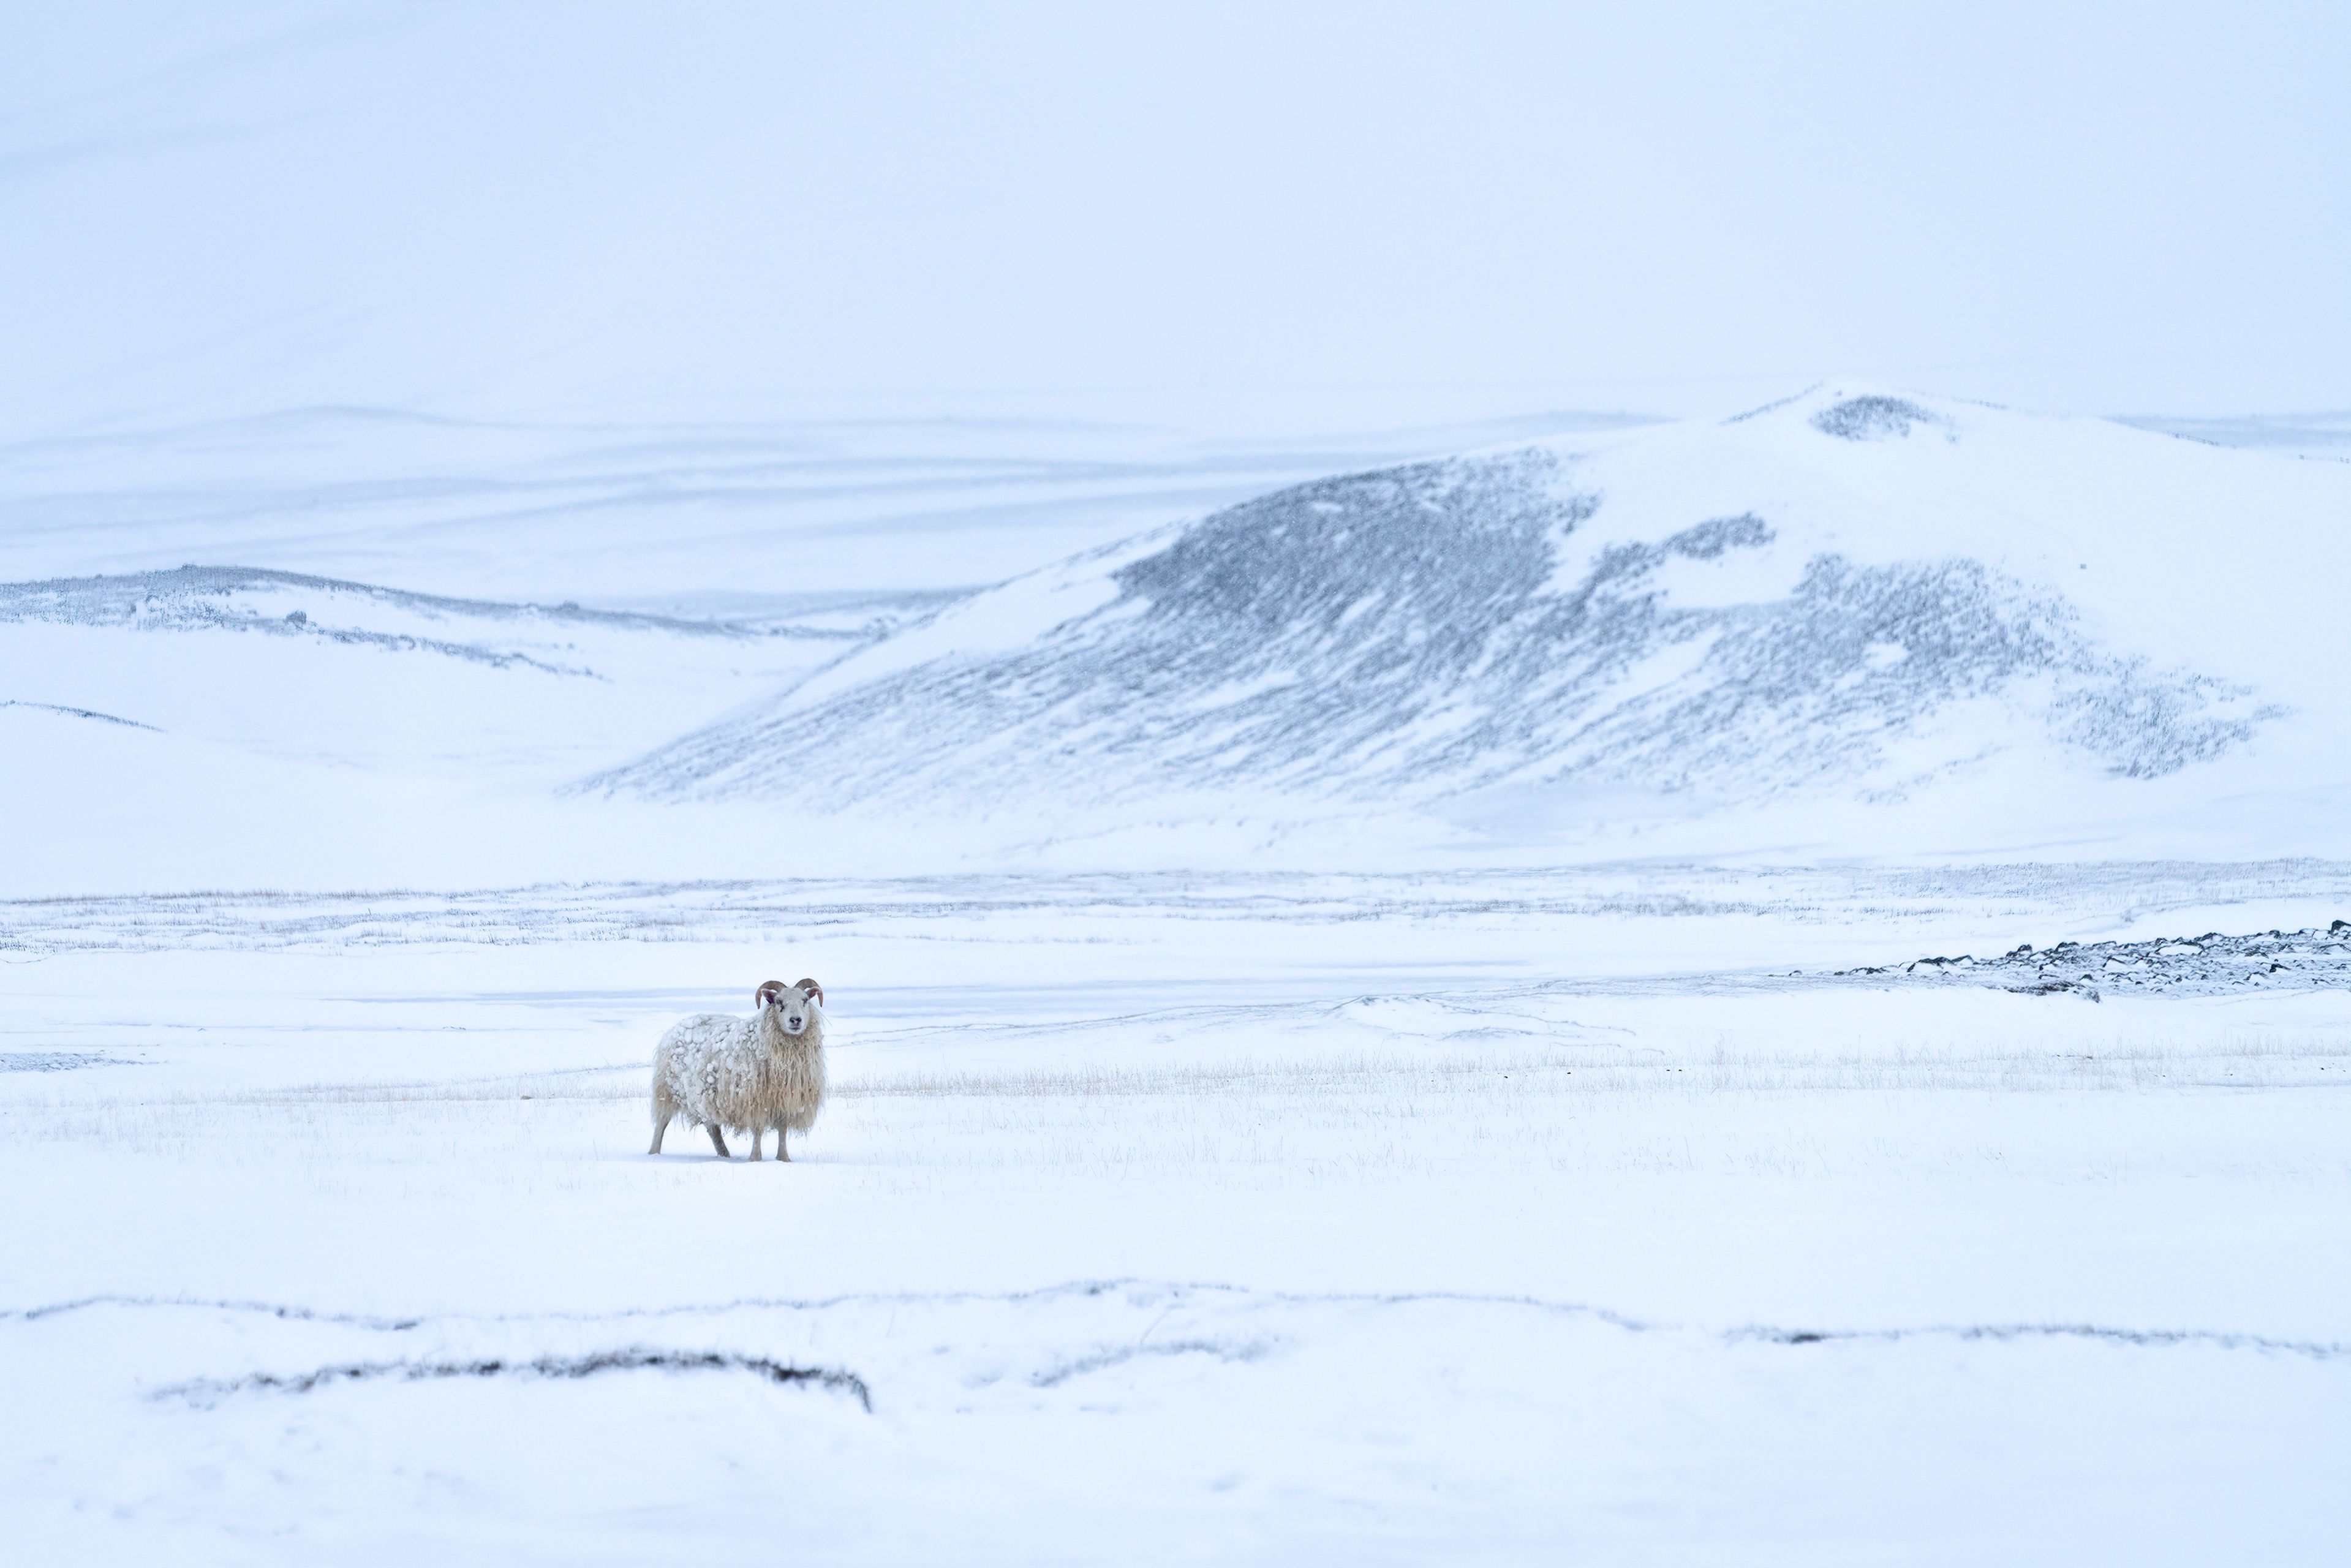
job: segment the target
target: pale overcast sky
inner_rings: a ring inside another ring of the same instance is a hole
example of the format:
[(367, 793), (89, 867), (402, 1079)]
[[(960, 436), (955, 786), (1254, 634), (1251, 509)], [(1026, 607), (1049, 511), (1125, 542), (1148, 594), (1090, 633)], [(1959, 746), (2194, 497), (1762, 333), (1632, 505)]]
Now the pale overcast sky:
[(0, 24), (0, 435), (336, 402), (502, 418), (1050, 411), (1228, 423), (1432, 417), (1589, 406), (1708, 413), (1835, 374), (2064, 411), (2215, 413), (2351, 408), (2351, 5), (1330, 5), (1257, 3), (1158, 5), (16, 5)]

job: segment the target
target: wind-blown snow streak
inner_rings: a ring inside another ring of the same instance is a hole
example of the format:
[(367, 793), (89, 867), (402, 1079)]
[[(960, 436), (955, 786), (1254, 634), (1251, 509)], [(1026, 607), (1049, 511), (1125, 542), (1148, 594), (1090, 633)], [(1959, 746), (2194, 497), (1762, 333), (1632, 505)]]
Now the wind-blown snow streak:
[(1749, 866), (1654, 862), (1435, 873), (967, 873), (919, 878), (589, 883), (458, 890), (383, 889), (345, 893), (226, 892), (0, 900), (0, 953), (225, 951), (333, 952), (416, 945), (506, 946), (558, 943), (761, 941), (811, 932), (875, 932), (958, 921), (983, 923), (1000, 936), (1023, 917), (1331, 924), (1493, 919), (1779, 917), (1802, 925), (1844, 922), (1895, 927), (1969, 910), (2006, 932), (2034, 935), (2124, 913), (2143, 920), (2174, 909), (2299, 899), (2351, 908), (2351, 862), (2282, 860), (2249, 862), (2121, 862), (2073, 864)]
[(320, 894), (254, 891), (0, 900), (0, 954), (226, 950), (334, 952), (423, 944), (503, 946), (572, 942), (758, 941), (812, 932), (876, 931), (953, 921), (983, 922), (998, 931), (1026, 916), (1337, 924), (1501, 918), (1775, 916), (1802, 925), (1854, 921), (1884, 927), (1971, 910), (2005, 931), (2034, 934), (2125, 911), (2140, 919), (2183, 908), (2293, 899), (2351, 906), (2351, 862), (2282, 859), (2252, 862), (2121, 862), (2071, 864), (1747, 866), (1655, 862), (1418, 874), (1251, 873), (966, 873), (922, 878), (569, 883), (461, 890), (390, 889)]
[[(2067, 599), (1962, 554), (1868, 563), (1834, 549), (1802, 550), (1773, 587), (1779, 526), (1763, 511), (1698, 517), (1659, 538), (1609, 533), (1607, 497), (1584, 484), (1573, 456), (1538, 447), (1315, 481), (1216, 513), (1155, 549), (1105, 557), (1106, 591), (1080, 613), (1012, 650), (949, 652), (849, 685), (852, 660), (816, 694), (786, 696), (590, 781), (590, 787), (667, 798), (767, 797), (810, 804), (1027, 800), (1099, 803), (1180, 791), (1258, 788), (1348, 800), (1426, 802), (1499, 785), (1560, 785), (1755, 800), (1825, 786), (1889, 800), (1986, 755), (1983, 742), (1947, 737), (1896, 764), (1892, 750), (1978, 698), (2000, 704), (2001, 736), (2049, 741), (2115, 776), (2151, 779), (2223, 755), (2282, 710), (2254, 704), (2251, 688), (2100, 645)], [(1824, 409), (1813, 423), (1840, 442), (1895, 440), (1943, 417), (1894, 400), (1858, 398)], [(1688, 592), (1680, 580), (1699, 565), (1732, 594)], [(827, 740), (786, 771), (773, 765), (812, 733)]]

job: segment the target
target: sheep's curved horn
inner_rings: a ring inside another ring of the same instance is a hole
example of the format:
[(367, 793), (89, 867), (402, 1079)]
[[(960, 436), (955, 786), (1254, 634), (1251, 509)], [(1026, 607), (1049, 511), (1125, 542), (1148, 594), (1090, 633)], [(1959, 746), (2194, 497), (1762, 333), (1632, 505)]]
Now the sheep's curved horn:
[(823, 1005), (824, 998), (821, 986), (813, 978), (804, 978), (799, 981), (795, 988), (810, 994), (820, 1005)]
[(780, 1000), (786, 988), (779, 982), (771, 980), (763, 984), (755, 994), (755, 1007), (762, 1008)]

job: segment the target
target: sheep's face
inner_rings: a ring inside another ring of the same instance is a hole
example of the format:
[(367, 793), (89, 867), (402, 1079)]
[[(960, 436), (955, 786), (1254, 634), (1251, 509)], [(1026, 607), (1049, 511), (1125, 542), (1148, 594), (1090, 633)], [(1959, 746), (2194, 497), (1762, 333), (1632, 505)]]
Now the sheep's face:
[(796, 1036), (803, 1033), (821, 1003), (823, 990), (812, 980), (805, 980), (789, 988), (774, 981), (763, 984), (755, 998), (763, 1012), (769, 1009), (776, 1009), (778, 1025), (787, 1034)]

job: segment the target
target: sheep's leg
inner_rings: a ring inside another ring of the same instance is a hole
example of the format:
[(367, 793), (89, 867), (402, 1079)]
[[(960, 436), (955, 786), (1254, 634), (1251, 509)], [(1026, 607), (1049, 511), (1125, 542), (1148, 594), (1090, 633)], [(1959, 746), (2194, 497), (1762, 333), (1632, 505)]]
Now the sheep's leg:
[(790, 1158), (788, 1147), (788, 1130), (779, 1125), (777, 1129), (778, 1136), (778, 1159), (789, 1162)]
[(749, 1159), (754, 1162), (761, 1161), (763, 1157), (761, 1148), (765, 1134), (764, 1128), (755, 1126), (752, 1130), (753, 1144)]
[(653, 1124), (652, 1142), (648, 1152), (652, 1156), (661, 1154), (667, 1127), (675, 1115), (675, 1108), (656, 1098), (653, 1103), (652, 1111)]
[(707, 1130), (717, 1156), (723, 1159), (732, 1158), (718, 1125), (714, 1123), (707, 1125)]

